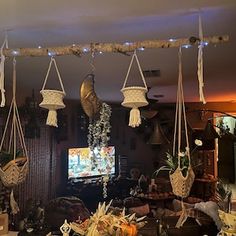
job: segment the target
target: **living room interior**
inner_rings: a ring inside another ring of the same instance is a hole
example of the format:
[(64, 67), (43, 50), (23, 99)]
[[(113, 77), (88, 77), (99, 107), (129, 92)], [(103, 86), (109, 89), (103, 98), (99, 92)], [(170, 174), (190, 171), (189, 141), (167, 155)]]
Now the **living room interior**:
[[(90, 235), (94, 236), (105, 235), (236, 235), (236, 199), (236, 83), (235, 44), (236, 30), (233, 23), (236, 19), (236, 4), (235, 0), (197, 1), (135, 1), (69, 1), (57, 0), (35, 2), (10, 0), (1, 3), (0, 26), (1, 57), (0, 76), (1, 105), (0, 110), (1, 135), (0, 154), (0, 214), (0, 235)], [(101, 219), (94, 223), (95, 216), (101, 211), (106, 222)], [(118, 223), (114, 226), (107, 219), (108, 215)], [(181, 172), (181, 177), (173, 177), (177, 170)], [(137, 214), (130, 219), (132, 213)]]

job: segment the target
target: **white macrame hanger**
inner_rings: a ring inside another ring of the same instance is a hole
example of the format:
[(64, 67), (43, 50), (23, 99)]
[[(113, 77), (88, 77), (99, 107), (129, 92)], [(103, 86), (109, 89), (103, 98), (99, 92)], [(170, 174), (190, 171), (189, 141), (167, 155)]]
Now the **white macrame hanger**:
[(46, 84), (51, 68), (53, 62), (55, 67), (57, 73), (61, 88), (62, 88), (62, 92), (65, 93), (64, 87), (62, 81), (59, 70), (57, 66), (57, 65), (56, 61), (54, 57), (51, 57), (51, 58), (48, 69), (47, 74), (46, 74), (42, 89), (43, 91), (45, 88)]
[(176, 154), (176, 136), (178, 136), (177, 156), (178, 156), (178, 166), (180, 169), (180, 157), (181, 147), (182, 121), (182, 115), (183, 113), (184, 128), (185, 132), (186, 144), (186, 153), (189, 160), (189, 168), (191, 164), (190, 161), (191, 161), (190, 156), (189, 143), (187, 129), (187, 124), (185, 107), (184, 100), (183, 87), (182, 80), (182, 51), (180, 46), (178, 55), (179, 57), (179, 72), (178, 83), (177, 94), (176, 105), (175, 122), (174, 131), (173, 150), (173, 156), (177, 155)]
[(198, 21), (199, 27), (199, 38), (200, 42), (198, 48), (198, 71), (197, 71), (199, 86), (199, 95), (200, 101), (204, 104), (206, 104), (206, 100), (205, 99), (203, 90), (204, 86), (204, 78), (203, 73), (204, 75), (203, 60), (203, 49), (204, 47), (203, 36), (202, 21), (200, 11), (199, 13)]
[(147, 90), (147, 87), (145, 79), (140, 65), (136, 52), (136, 50), (135, 50), (132, 56), (130, 63), (125, 79), (122, 89), (124, 89), (127, 83), (127, 82), (129, 75), (133, 62), (134, 58), (135, 58), (137, 63), (140, 74), (145, 87)]
[(21, 125), (20, 120), (19, 114), (16, 102), (16, 61), (14, 57), (13, 62), (13, 95), (10, 107), (5, 126), (1, 142), (0, 147), (0, 151), (2, 151), (3, 143), (5, 139), (8, 126), (10, 119), (11, 114), (13, 111), (12, 120), (10, 135), (8, 150), (9, 154), (12, 148), (13, 148), (13, 154), (14, 159), (16, 158), (17, 140), (17, 132), (18, 134), (20, 143), (23, 150), (24, 157), (25, 156), (28, 160), (28, 155), (25, 142), (24, 139), (23, 130)]
[(1, 96), (1, 100), (0, 107), (4, 107), (5, 105), (5, 91), (4, 87), (5, 71), (5, 55), (3, 53), (4, 46), (6, 48), (8, 48), (8, 38), (7, 33), (6, 33), (4, 41), (1, 47), (0, 55), (1, 59), (0, 66), (0, 86)]

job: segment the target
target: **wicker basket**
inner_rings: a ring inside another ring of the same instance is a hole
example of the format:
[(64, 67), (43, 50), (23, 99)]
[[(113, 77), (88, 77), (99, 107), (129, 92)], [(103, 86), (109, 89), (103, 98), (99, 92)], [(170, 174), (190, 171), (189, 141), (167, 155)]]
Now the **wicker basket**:
[(140, 107), (148, 105), (145, 94), (146, 94), (147, 90), (145, 87), (142, 87), (135, 86), (131, 87), (128, 87), (121, 89), (122, 94), (123, 92), (124, 97), (124, 101), (122, 102), (122, 106), (131, 108), (136, 107)]
[(195, 175), (191, 167), (191, 166), (188, 168), (187, 175), (184, 177), (180, 168), (179, 166), (172, 175), (171, 173), (170, 176), (170, 180), (172, 188), (173, 193), (177, 196), (181, 197), (182, 198), (188, 197), (189, 194), (193, 183), (194, 181)]
[(23, 182), (27, 176), (29, 163), (27, 158), (25, 157), (19, 157), (9, 162), (2, 168), (0, 168), (0, 174), (1, 180), (4, 186), (9, 187), (13, 187)]
[(65, 104), (63, 103), (63, 99), (65, 95), (66, 94), (62, 91), (56, 90), (49, 90), (45, 89), (47, 90), (41, 90), (40, 93), (42, 94), (43, 100), (39, 105), (40, 107), (45, 108), (50, 110), (54, 110), (61, 109), (65, 107)]

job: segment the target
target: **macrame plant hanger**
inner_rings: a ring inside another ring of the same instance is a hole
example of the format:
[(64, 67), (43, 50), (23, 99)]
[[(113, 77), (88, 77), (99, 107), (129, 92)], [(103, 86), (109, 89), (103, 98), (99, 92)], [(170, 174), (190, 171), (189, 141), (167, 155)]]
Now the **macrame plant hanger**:
[(5, 56), (3, 52), (4, 47), (5, 48), (8, 48), (8, 40), (7, 35), (6, 33), (5, 39), (1, 47), (1, 52), (0, 50), (1, 56), (0, 54), (1, 59), (0, 66), (0, 86), (1, 96), (1, 100), (0, 107), (4, 107), (5, 105), (5, 91), (4, 87), (5, 71)]
[[(56, 61), (54, 57), (51, 57), (51, 58), (48, 69), (43, 85), (42, 90), (39, 92), (42, 94), (43, 98), (43, 101), (38, 105), (41, 107), (49, 110), (47, 118), (46, 124), (50, 126), (58, 127), (57, 122), (57, 109), (60, 109), (65, 108), (65, 104), (63, 103), (63, 99), (65, 96), (66, 95), (65, 92), (61, 77), (57, 66)], [(45, 89), (45, 88), (49, 74), (51, 69), (52, 63), (54, 64), (58, 77), (62, 91), (57, 90), (53, 90)]]
[[(0, 168), (0, 175), (2, 183), (7, 187), (13, 187), (23, 182), (25, 179), (28, 172), (28, 167), (29, 163), (28, 159), (28, 155), (25, 142), (24, 140), (24, 136), (21, 124), (18, 110), (16, 100), (16, 62), (14, 57), (13, 62), (13, 96), (10, 107), (5, 126), (0, 146), (0, 151), (3, 152), (3, 144), (6, 138), (6, 134), (8, 129), (8, 124), (10, 129), (8, 146), (7, 151), (10, 155), (11, 152), (13, 155), (13, 159), (4, 166)], [(13, 192), (12, 189), (10, 196), (10, 205), (12, 209), (13, 214), (16, 214), (19, 210), (18, 206), (14, 199)], [(22, 149), (22, 156), (18, 157), (17, 154), (17, 147), (18, 141)], [(11, 115), (12, 117), (12, 124), (9, 126)], [(18, 140), (17, 138), (18, 135)]]
[(199, 87), (199, 95), (200, 101), (204, 104), (206, 104), (206, 102), (203, 90), (204, 86), (204, 78), (203, 73), (204, 75), (203, 60), (203, 50), (204, 46), (203, 35), (202, 22), (200, 12), (199, 15), (199, 38), (200, 42), (198, 48), (198, 71), (197, 71)]
[[(178, 55), (179, 57), (179, 75), (178, 79), (177, 98), (176, 104), (175, 123), (174, 131), (173, 150), (173, 156), (177, 156), (178, 160), (178, 164), (177, 168), (174, 173), (170, 174), (170, 180), (172, 188), (174, 194), (179, 197), (184, 198), (188, 196), (192, 186), (195, 176), (191, 166), (190, 150), (189, 146), (187, 126), (185, 107), (184, 100), (183, 88), (182, 79), (182, 52), (180, 46)], [(189, 160), (189, 164), (186, 176), (184, 176), (182, 172), (181, 161), (181, 145), (182, 137), (181, 139), (182, 133), (182, 116), (183, 114), (184, 132), (185, 130), (186, 147), (185, 154)], [(179, 219), (177, 223), (176, 228), (182, 226), (186, 219), (186, 214), (183, 202), (182, 200), (182, 214)], [(176, 146), (176, 140), (177, 142), (177, 149)]]
[[(134, 127), (132, 128), (138, 127), (141, 123), (141, 119), (140, 112), (138, 108), (141, 107), (148, 105), (148, 103), (146, 99), (146, 94), (148, 90), (147, 87), (146, 83), (140, 64), (135, 50), (134, 52), (131, 59), (131, 60), (125, 80), (123, 86), (121, 90), (124, 96), (124, 101), (122, 102), (122, 106), (130, 108), (132, 108), (130, 112), (129, 122), (129, 126)], [(133, 64), (134, 59), (135, 57), (138, 67), (144, 86), (145, 87), (138, 86), (134, 86), (126, 87), (127, 82), (132, 64)]]

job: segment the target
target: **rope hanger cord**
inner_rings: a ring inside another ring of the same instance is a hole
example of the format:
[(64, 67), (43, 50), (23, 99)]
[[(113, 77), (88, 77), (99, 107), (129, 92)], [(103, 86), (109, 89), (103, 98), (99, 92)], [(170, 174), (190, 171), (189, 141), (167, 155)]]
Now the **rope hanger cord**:
[(1, 47), (0, 54), (1, 54), (0, 56), (1, 60), (0, 65), (0, 86), (1, 96), (1, 100), (0, 107), (4, 107), (5, 105), (5, 91), (4, 87), (5, 71), (5, 60), (6, 58), (3, 52), (4, 47), (5, 48), (8, 48), (8, 37), (6, 33), (5, 38), (5, 39)]
[(200, 101), (204, 104), (206, 104), (206, 100), (205, 99), (203, 90), (204, 86), (204, 80), (203, 73), (204, 75), (203, 60), (203, 52), (204, 44), (203, 33), (202, 22), (200, 12), (199, 15), (199, 19), (198, 17), (199, 27), (199, 36), (200, 42), (198, 48), (198, 71), (197, 71), (199, 87), (199, 95)]
[(65, 92), (64, 87), (62, 81), (60, 73), (58, 68), (57, 65), (56, 61), (54, 57), (51, 57), (51, 58), (47, 72), (45, 78), (43, 85), (42, 90), (44, 90), (48, 79), (49, 74), (51, 69), (52, 63), (54, 64), (58, 77), (62, 91), (63, 91), (64, 94)]
[(182, 72), (182, 51), (180, 46), (178, 54), (179, 60), (179, 75), (178, 80), (177, 95), (176, 104), (175, 121), (174, 132), (173, 151), (173, 156), (175, 156), (176, 152), (176, 138), (178, 135), (178, 144), (177, 148), (178, 162), (178, 167), (180, 167), (180, 159), (179, 155), (181, 151), (181, 139), (182, 117), (182, 112), (183, 114), (184, 128), (185, 132), (186, 144), (186, 148), (187, 156), (189, 160), (189, 164), (191, 162), (189, 146), (189, 143), (187, 129), (187, 122), (185, 108), (184, 99), (183, 86), (182, 81), (183, 83)]
[[(123, 53), (125, 54), (136, 50), (142, 48), (148, 49), (161, 48), (166, 48), (179, 47), (183, 45), (199, 45), (199, 37), (193, 37), (187, 38), (182, 38), (173, 40), (173, 41), (169, 39), (165, 40), (157, 40), (159, 39), (140, 41), (132, 42), (127, 45), (124, 43), (93, 43), (93, 50), (97, 52), (106, 52)], [(3, 49), (3, 53), (6, 57), (25, 56), (39, 57), (40, 56), (48, 56), (51, 52), (54, 56), (71, 55), (81, 55), (85, 54), (89, 51), (91, 47), (91, 43), (89, 44), (80, 44), (55, 47), (39, 48), (27, 48)], [(229, 35), (221, 35), (223, 36), (218, 36), (204, 37), (203, 40), (205, 43), (212, 44), (227, 42), (229, 41)]]
[(2, 151), (3, 145), (3, 143), (5, 139), (8, 126), (10, 120), (11, 114), (12, 112), (12, 121), (10, 135), (9, 141), (8, 152), (10, 153), (13, 144), (13, 153), (14, 159), (16, 158), (17, 140), (17, 134), (18, 132), (19, 139), (21, 146), (23, 149), (23, 153), (28, 159), (28, 155), (25, 142), (24, 140), (24, 136), (22, 127), (20, 121), (19, 113), (16, 102), (16, 61), (14, 57), (13, 62), (13, 95), (10, 107), (5, 126), (3, 134), (1, 141), (0, 147), (0, 151)]
[(136, 52), (136, 50), (135, 50), (132, 56), (129, 66), (125, 79), (122, 89), (124, 89), (127, 83), (127, 82), (129, 75), (134, 59), (135, 58), (137, 63), (140, 74), (145, 87), (147, 90), (147, 87), (145, 79), (140, 65)]

